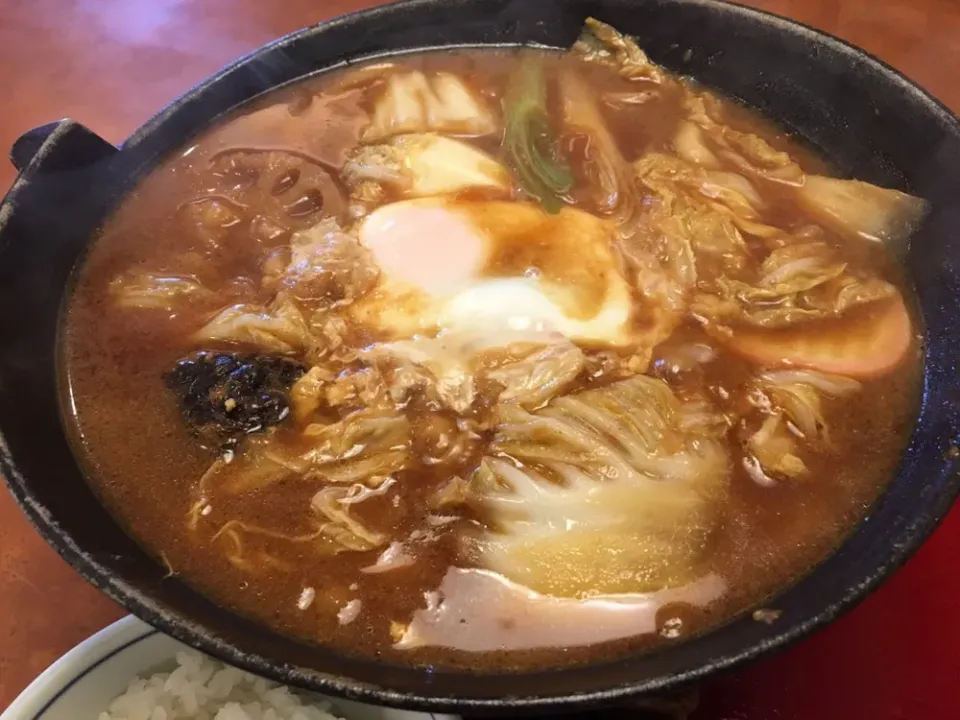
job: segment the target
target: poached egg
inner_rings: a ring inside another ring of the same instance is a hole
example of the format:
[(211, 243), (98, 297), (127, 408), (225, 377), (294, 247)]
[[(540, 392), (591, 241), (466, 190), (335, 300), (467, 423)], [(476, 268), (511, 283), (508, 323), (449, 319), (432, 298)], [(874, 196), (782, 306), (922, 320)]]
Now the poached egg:
[(630, 288), (620, 271), (613, 245), (616, 233), (608, 221), (569, 207), (552, 216), (533, 203), (471, 200), (433, 197), (398, 202), (378, 208), (361, 223), (359, 241), (369, 249), (382, 272), (375, 288), (350, 308), (355, 320), (394, 339), (444, 331), (515, 332), (558, 332), (573, 340), (617, 346), (631, 343), (632, 298)]

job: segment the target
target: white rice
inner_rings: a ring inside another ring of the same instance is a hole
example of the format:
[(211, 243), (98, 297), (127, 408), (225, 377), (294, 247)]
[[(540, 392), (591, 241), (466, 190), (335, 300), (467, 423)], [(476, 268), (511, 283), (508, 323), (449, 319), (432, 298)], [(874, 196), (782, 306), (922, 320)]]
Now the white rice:
[(283, 686), (224, 664), (195, 651), (185, 651), (176, 654), (177, 668), (170, 672), (157, 673), (145, 678), (137, 678), (131, 682), (125, 693), (113, 701), (106, 712), (100, 714), (98, 720), (343, 720), (333, 714), (329, 703), (300, 695)]

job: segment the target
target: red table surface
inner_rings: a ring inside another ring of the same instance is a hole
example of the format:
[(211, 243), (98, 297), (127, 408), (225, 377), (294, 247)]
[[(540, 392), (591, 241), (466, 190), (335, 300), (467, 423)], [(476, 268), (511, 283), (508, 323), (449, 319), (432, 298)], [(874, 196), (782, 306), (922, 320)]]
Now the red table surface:
[[(230, 60), (275, 37), (343, 12), (378, 4), (372, 0), (7, 0), (0, 9), (0, 148), (8, 147), (22, 131), (62, 116), (72, 116), (112, 141), (119, 141), (165, 103)], [(905, 569), (854, 611), (814, 637), (773, 658), (705, 685), (698, 720), (953, 720), (960, 717), (960, 686), (955, 663), (960, 653), (960, 576), (953, 570), (960, 551), (960, 515), (955, 511)], [(6, 490), (0, 490), (0, 711), (48, 664), (85, 636), (120, 616), (122, 611), (90, 587), (54, 555), (22, 517)], [(864, 47), (912, 77), (957, 111), (960, 99), (960, 0), (754, 0), (751, 4), (820, 27)], [(11, 167), (1, 167), (0, 188), (14, 179)]]

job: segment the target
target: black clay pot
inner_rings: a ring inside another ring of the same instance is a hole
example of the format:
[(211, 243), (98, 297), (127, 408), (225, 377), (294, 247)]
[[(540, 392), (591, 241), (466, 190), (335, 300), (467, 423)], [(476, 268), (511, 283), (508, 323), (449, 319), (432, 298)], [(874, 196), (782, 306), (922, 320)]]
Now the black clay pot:
[[(383, 704), (464, 712), (557, 711), (592, 709), (618, 703), (630, 695), (687, 683), (779, 649), (837, 617), (880, 583), (918, 547), (949, 508), (960, 487), (956, 454), (960, 329), (960, 123), (947, 109), (889, 68), (840, 41), (770, 15), (709, 0), (412, 0), (335, 20), (277, 41), (232, 65), (166, 108), (118, 149), (68, 119), (31, 132), (17, 141), (11, 156), (22, 172), (0, 211), (0, 467), (14, 495), (48, 542), (91, 582), (140, 617), (184, 641), (242, 667), (298, 685)], [(906, 259), (926, 328), (924, 398), (915, 431), (892, 484), (841, 548), (775, 601), (783, 616), (771, 626), (744, 617), (697, 639), (652, 654), (578, 668), (514, 676), (422, 671), (352, 658), (283, 638), (214, 606), (151, 560), (120, 528), (87, 487), (67, 443), (58, 402), (56, 372), (58, 318), (71, 270), (108, 211), (145, 172), (224, 112), (277, 85), (354, 59), (424, 47), (537, 43), (568, 47), (589, 14), (637, 36), (654, 60), (747, 102), (816, 146), (844, 172), (869, 181), (908, 190), (931, 201), (932, 211)]]

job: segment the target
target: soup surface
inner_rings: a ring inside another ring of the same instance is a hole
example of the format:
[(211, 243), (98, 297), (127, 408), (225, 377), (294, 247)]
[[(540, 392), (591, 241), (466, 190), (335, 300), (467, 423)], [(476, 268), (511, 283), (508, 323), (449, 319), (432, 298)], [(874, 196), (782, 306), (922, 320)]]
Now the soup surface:
[(65, 321), (65, 399), (92, 485), (131, 533), (179, 578), (223, 605), (295, 637), (397, 662), (515, 669), (572, 663), (682, 639), (761, 603), (826, 555), (861, 518), (890, 475), (912, 424), (919, 386), (920, 348), (890, 249), (903, 244), (924, 211), (924, 202), (899, 192), (829, 176), (827, 165), (751, 112), (649, 62), (631, 40), (592, 20), (571, 52), (481, 50), (416, 54), (330, 73), (270, 94), (219, 123), (146, 177), (110, 218), (82, 267)]

